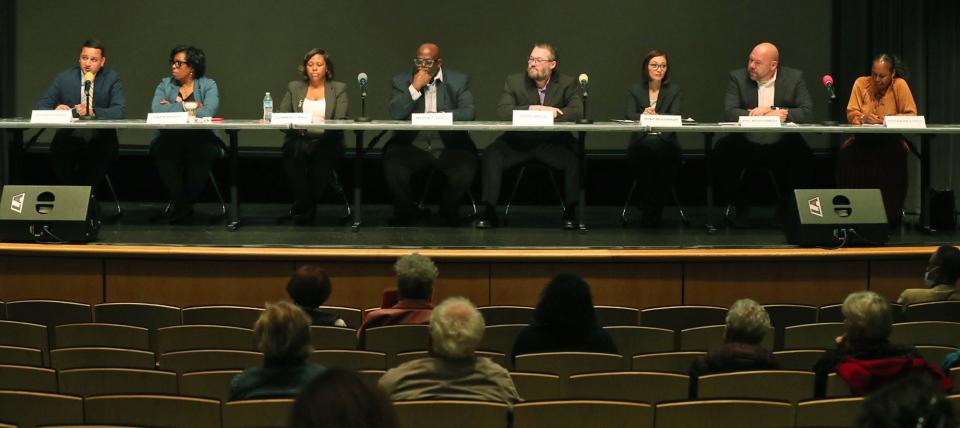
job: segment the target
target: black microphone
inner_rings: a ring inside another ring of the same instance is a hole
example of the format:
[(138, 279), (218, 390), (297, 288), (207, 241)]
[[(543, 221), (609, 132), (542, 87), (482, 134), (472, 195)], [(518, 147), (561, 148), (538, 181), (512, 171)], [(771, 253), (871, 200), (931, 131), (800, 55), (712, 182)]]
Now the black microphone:
[(366, 116), (366, 102), (368, 81), (368, 77), (366, 73), (360, 72), (357, 77), (358, 84), (360, 85), (361, 97), (361, 116), (355, 119), (356, 122), (369, 122), (372, 120)]
[(828, 94), (829, 99), (834, 100), (836, 97), (833, 77), (829, 75), (824, 75), (822, 78), (822, 82), (826, 89)]

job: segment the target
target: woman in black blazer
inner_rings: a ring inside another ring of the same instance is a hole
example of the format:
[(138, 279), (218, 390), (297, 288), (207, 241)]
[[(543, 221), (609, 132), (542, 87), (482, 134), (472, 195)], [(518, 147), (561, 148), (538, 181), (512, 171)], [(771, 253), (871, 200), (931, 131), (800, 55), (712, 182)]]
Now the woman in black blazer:
[[(655, 227), (659, 225), (664, 204), (669, 200), (680, 163), (680, 150), (675, 133), (652, 133), (638, 132), (632, 134), (627, 152), (627, 158), (630, 169), (638, 183), (640, 207), (642, 211), (641, 225), (645, 227)], [(640, 120), (641, 115), (650, 114), (680, 115), (681, 101), (680, 87), (670, 81), (667, 55), (661, 50), (651, 50), (643, 60), (643, 82), (632, 85), (627, 94), (626, 105), (626, 118), (630, 120)]]

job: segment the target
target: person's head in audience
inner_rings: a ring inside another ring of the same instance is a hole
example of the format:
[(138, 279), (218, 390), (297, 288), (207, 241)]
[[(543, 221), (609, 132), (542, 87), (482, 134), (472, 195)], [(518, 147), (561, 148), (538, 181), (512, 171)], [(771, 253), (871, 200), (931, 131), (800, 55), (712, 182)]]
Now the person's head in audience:
[(329, 297), (332, 289), (330, 279), (326, 272), (320, 267), (310, 265), (306, 265), (298, 268), (289, 280), (286, 289), (288, 294), (295, 304), (305, 307), (314, 308), (321, 306)]
[(298, 307), (288, 302), (282, 301), (268, 305), (254, 325), (254, 332), (257, 349), (264, 354), (266, 365), (294, 365), (303, 364), (309, 356), (311, 350), (310, 319), (306, 313)]
[(483, 337), (485, 329), (485, 322), (482, 315), (468, 299), (461, 297), (452, 297), (445, 300), (433, 309), (429, 324), (432, 354), (438, 357), (453, 359), (465, 358), (473, 356)]
[(883, 297), (873, 291), (860, 291), (849, 294), (844, 301), (841, 309), (845, 319), (846, 331), (842, 339), (847, 345), (855, 348), (868, 347), (886, 342), (892, 330), (892, 316), (889, 303)]
[(533, 315), (535, 325), (556, 329), (563, 329), (574, 332), (581, 331), (587, 331), (596, 325), (596, 315), (593, 305), (591, 291), (587, 282), (576, 274), (563, 273), (554, 277), (543, 290)]
[(767, 82), (776, 75), (779, 62), (779, 52), (777, 47), (771, 43), (766, 42), (756, 45), (749, 55), (747, 67), (749, 78), (754, 81), (761, 82)]
[(730, 342), (745, 343), (755, 345), (760, 344), (771, 327), (771, 322), (768, 314), (764, 308), (757, 302), (751, 299), (738, 299), (729, 309), (726, 317), (725, 342)]
[(301, 390), (292, 407), (290, 427), (297, 428), (397, 428), (399, 424), (392, 404), (384, 392), (363, 380), (358, 373), (347, 369), (331, 368), (318, 375)]
[(943, 284), (955, 287), (957, 281), (960, 276), (960, 250), (952, 246), (941, 246), (931, 256), (927, 265), (924, 277), (924, 282), (928, 287), (932, 287)]
[(414, 253), (399, 258), (395, 264), (394, 268), (397, 278), (397, 289), (400, 299), (421, 300), (431, 300), (433, 282), (438, 277), (438, 271), (431, 259), (418, 253)]
[(860, 428), (944, 428), (957, 426), (957, 421), (951, 404), (942, 393), (942, 388), (929, 376), (919, 373), (913, 373), (886, 385), (870, 394), (864, 401), (855, 425)]

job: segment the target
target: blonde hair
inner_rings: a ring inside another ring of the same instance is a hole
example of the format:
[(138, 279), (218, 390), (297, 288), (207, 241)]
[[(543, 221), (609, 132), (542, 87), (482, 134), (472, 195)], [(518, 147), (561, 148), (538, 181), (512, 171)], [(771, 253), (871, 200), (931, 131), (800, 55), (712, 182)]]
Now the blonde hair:
[(414, 253), (400, 257), (394, 265), (394, 269), (397, 276), (397, 287), (400, 295), (405, 298), (424, 299), (429, 299), (432, 292), (432, 285), (438, 274), (438, 270), (431, 259), (418, 253)]
[(468, 299), (461, 297), (452, 297), (445, 300), (433, 309), (429, 325), (433, 352), (441, 357), (454, 358), (462, 358), (472, 356), (482, 340), (485, 328), (485, 322), (482, 316), (476, 308)]
[(856, 344), (867, 344), (887, 340), (892, 330), (892, 316), (888, 302), (880, 295), (871, 291), (858, 291), (847, 296), (842, 305), (841, 310), (844, 316), (847, 330), (845, 338), (849, 342)]
[(307, 359), (311, 351), (310, 329), (311, 321), (308, 315), (294, 304), (284, 301), (271, 304), (267, 304), (265, 309), (255, 323), (253, 329), (258, 350), (264, 353), (266, 359), (286, 361), (303, 361)]
[(755, 344), (759, 344), (763, 339), (767, 332), (771, 327), (771, 322), (769, 316), (764, 307), (757, 302), (751, 299), (746, 298), (735, 301), (728, 311), (726, 318), (726, 340), (729, 342), (741, 342)]

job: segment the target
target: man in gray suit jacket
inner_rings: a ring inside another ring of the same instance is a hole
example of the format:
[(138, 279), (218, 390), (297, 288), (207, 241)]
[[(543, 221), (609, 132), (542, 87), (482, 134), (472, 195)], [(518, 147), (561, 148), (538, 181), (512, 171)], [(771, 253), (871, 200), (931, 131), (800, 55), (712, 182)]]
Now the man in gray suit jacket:
[[(414, 225), (422, 215), (411, 189), (411, 178), (413, 174), (428, 167), (445, 174), (447, 181), (440, 203), (440, 213), (446, 225), (455, 226), (460, 224), (459, 203), (473, 181), (477, 163), (476, 147), (466, 131), (399, 131), (394, 133), (384, 147), (383, 162), (385, 178), (393, 196), (394, 213), (388, 223), (397, 226)], [(418, 49), (412, 70), (394, 76), (392, 80), (392, 95), (389, 107), (391, 117), (396, 120), (410, 120), (413, 113), (451, 112), (455, 121), (473, 121), (475, 116), (472, 94), (469, 87), (468, 75), (444, 67), (439, 47), (432, 43), (424, 43)]]
[[(734, 203), (736, 215), (727, 219), (735, 225), (743, 225), (747, 216), (747, 208), (740, 181), (741, 173), (745, 168), (757, 166), (767, 167), (772, 171), (782, 196), (781, 209), (794, 189), (809, 186), (814, 165), (812, 152), (800, 134), (760, 133), (734, 133), (720, 140), (710, 155), (711, 168), (718, 190)], [(777, 47), (770, 43), (760, 43), (751, 51), (746, 68), (731, 71), (725, 99), (725, 121), (737, 121), (739, 116), (778, 116), (781, 122), (808, 123), (812, 121), (812, 102), (800, 70), (779, 66), (779, 53)]]

